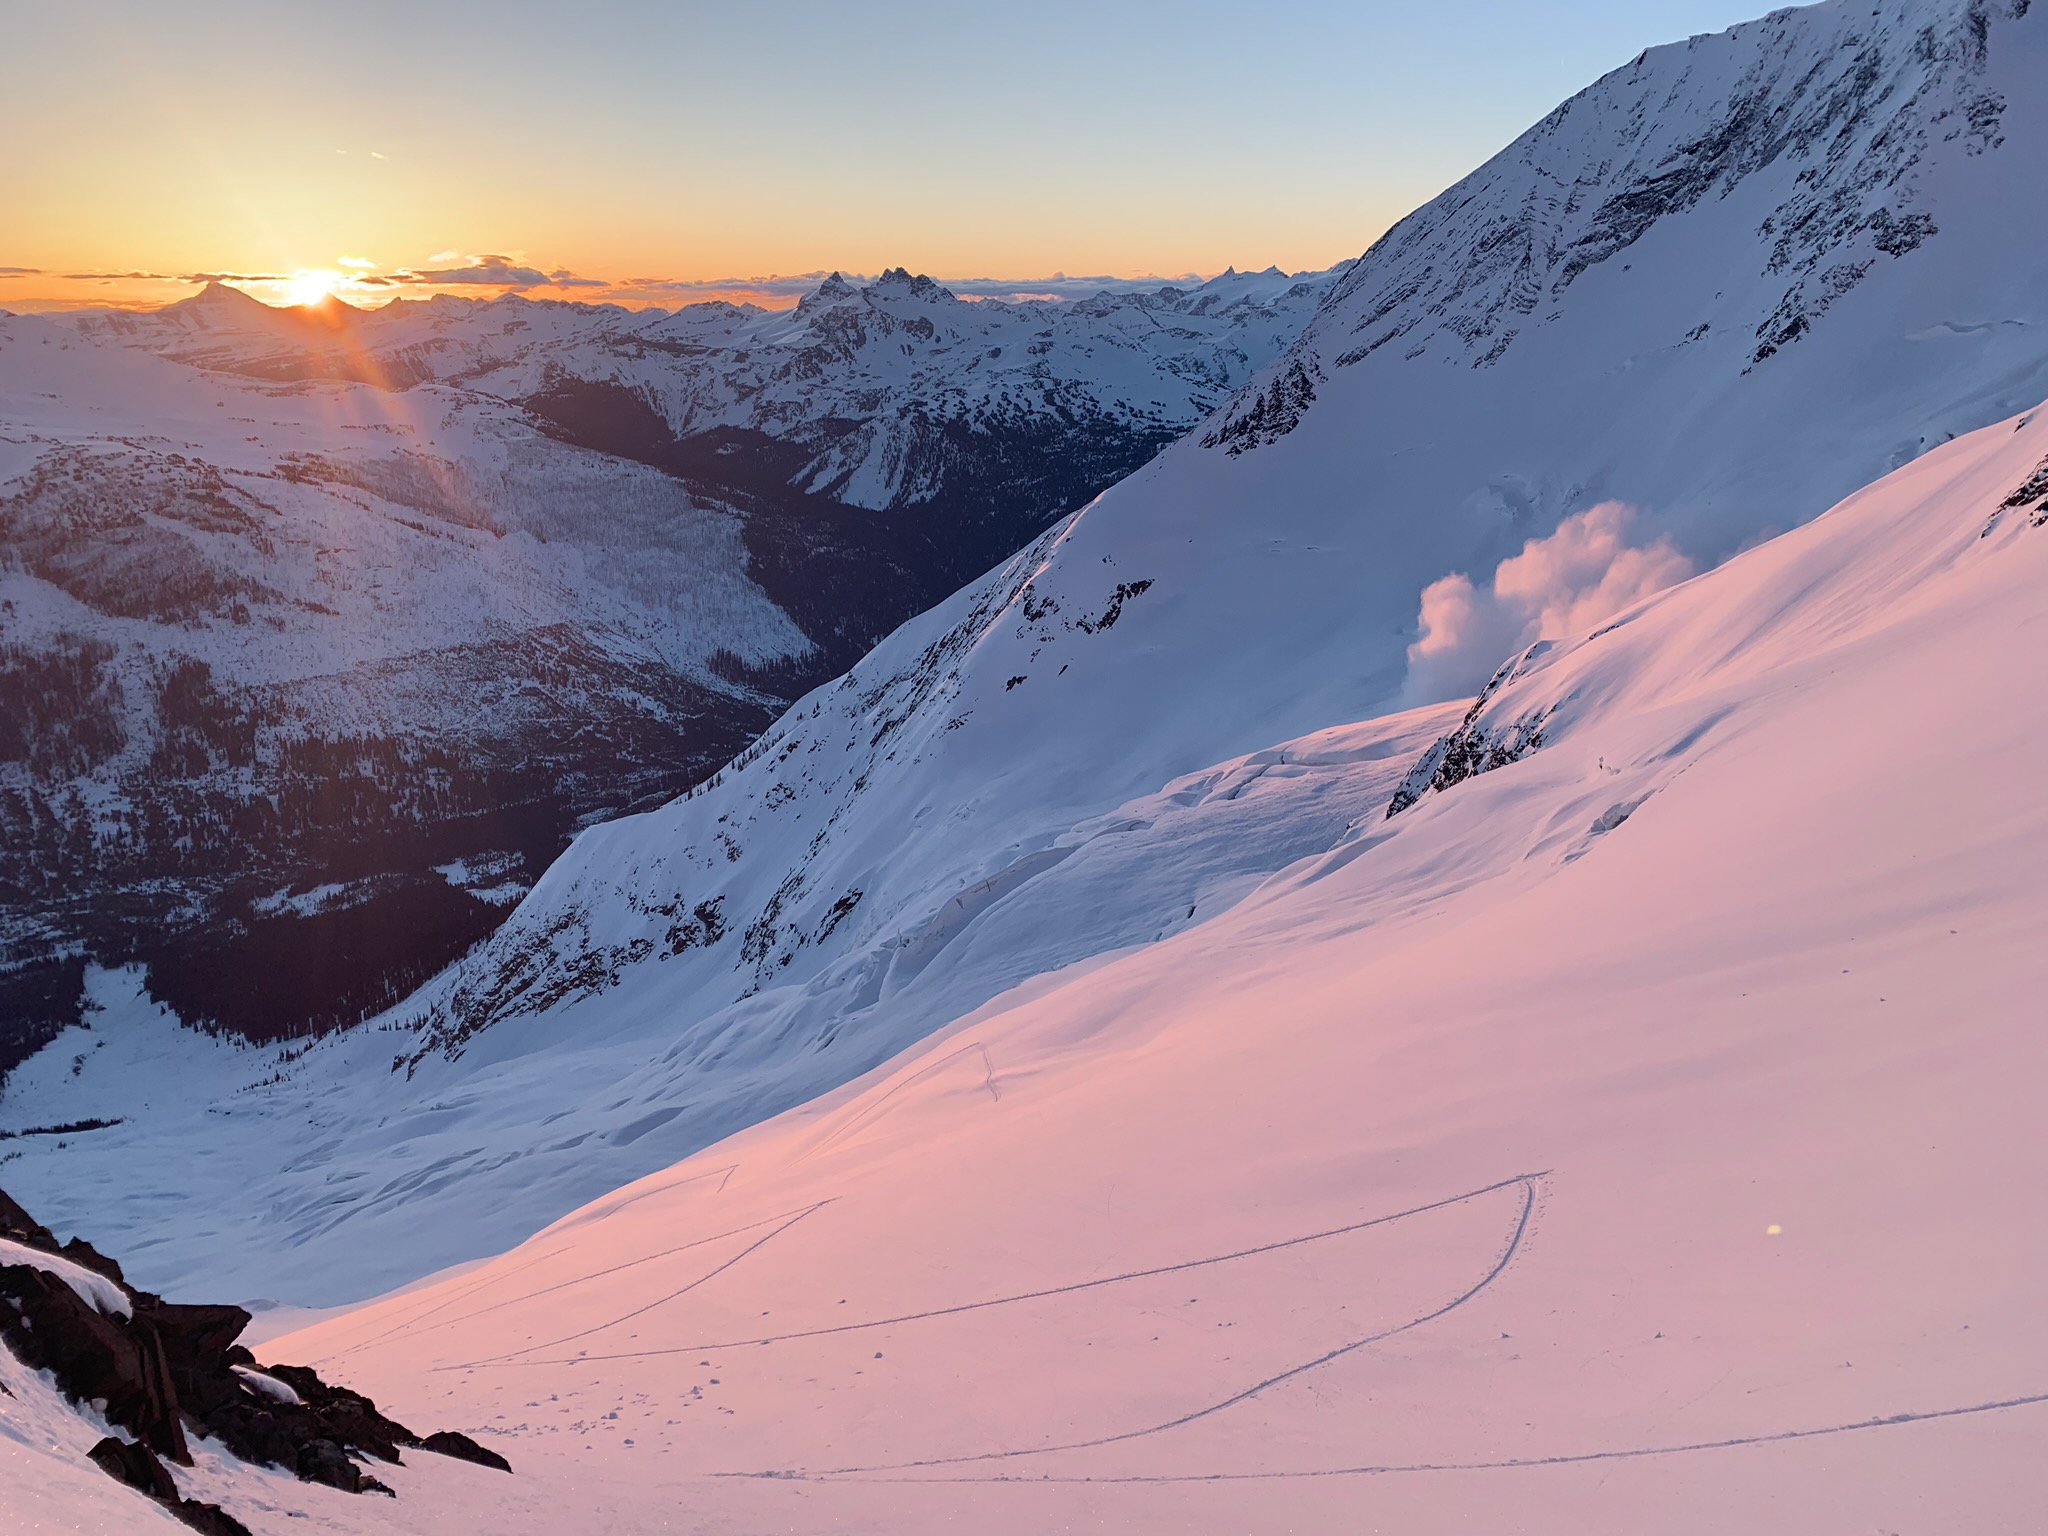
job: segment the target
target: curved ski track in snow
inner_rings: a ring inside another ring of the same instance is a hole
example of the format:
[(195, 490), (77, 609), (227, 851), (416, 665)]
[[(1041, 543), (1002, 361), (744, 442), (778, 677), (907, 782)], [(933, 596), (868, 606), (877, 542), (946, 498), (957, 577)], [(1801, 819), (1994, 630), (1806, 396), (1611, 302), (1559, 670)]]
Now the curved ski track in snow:
[[(644, 1350), (535, 1359), (516, 1358), (531, 1350), (544, 1349), (614, 1327), (685, 1293), (734, 1265), (828, 1201), (783, 1218), (769, 1218), (737, 1232), (781, 1220), (777, 1230), (684, 1289), (616, 1319), (569, 1336), (507, 1355), (434, 1367), (441, 1372), (502, 1365), (523, 1366), (559, 1365), (650, 1358), (765, 1345), (885, 1328), (1063, 1296), (1270, 1254), (1364, 1231), (1467, 1203), (1518, 1186), (1524, 1191), (1523, 1209), (1505, 1251), (1481, 1282), (1449, 1305), (1390, 1331), (1343, 1347), (1272, 1378), (1216, 1407), (1220, 1408), (1371, 1342), (1438, 1317), (1484, 1290), (1508, 1266), (1524, 1237), (1539, 1183), (1549, 1175), (1547, 1171), (1516, 1176), (1458, 1195), (1394, 1213), (1244, 1249), (1053, 1287), (876, 1319), (744, 1339), (689, 1343)], [(1213, 1407), (1156, 1428), (1173, 1427), (1217, 1410)], [(595, 1274), (535, 1293), (542, 1295), (596, 1278)], [(520, 1297), (485, 1310), (494, 1310), (532, 1297)], [(683, 1246), (692, 1247), (718, 1239), (714, 1236)], [(610, 1274), (625, 1264), (596, 1274)]]
[(1341, 1468), (1175, 1474), (1112, 1474), (1093, 1476), (1008, 1477), (996, 1475), (890, 1479), (859, 1475), (869, 1468), (812, 1474), (792, 1473), (723, 1474), (807, 1481), (894, 1481), (910, 1483), (1157, 1484), (1274, 1481), (1430, 1473), (1502, 1471), (1658, 1458), (1801, 1441), (2002, 1412), (2021, 1408), (2048, 1405), (2048, 1392), (1965, 1406), (1905, 1412), (1845, 1423), (1678, 1444), (1486, 1461), (1360, 1465)]

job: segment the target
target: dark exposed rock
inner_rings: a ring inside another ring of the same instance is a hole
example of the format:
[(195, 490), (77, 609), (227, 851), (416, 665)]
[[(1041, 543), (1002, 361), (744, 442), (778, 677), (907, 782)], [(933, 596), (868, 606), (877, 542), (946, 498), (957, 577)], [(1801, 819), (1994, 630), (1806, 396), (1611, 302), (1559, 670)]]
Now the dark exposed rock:
[[(25, 1366), (53, 1371), (65, 1393), (78, 1401), (104, 1401), (104, 1417), (162, 1456), (186, 1465), (191, 1460), (162, 1342), (140, 1312), (129, 1320), (104, 1315), (78, 1295), (64, 1279), (33, 1266), (0, 1264), (0, 1334)], [(47, 1250), (80, 1263), (83, 1255), (48, 1245)]]
[(254, 1536), (246, 1526), (217, 1506), (196, 1500), (185, 1499), (167, 1507), (171, 1513), (183, 1523), (206, 1536)]
[(209, 1536), (252, 1536), (245, 1525), (214, 1504), (182, 1498), (170, 1473), (148, 1448), (107, 1436), (86, 1453), (92, 1461), (111, 1476), (151, 1498), (186, 1525)]
[(307, 1442), (299, 1447), (296, 1459), (296, 1472), (302, 1480), (316, 1482), (350, 1493), (360, 1492), (362, 1479), (361, 1472), (340, 1446), (329, 1440), (321, 1439)]
[(112, 1436), (101, 1439), (88, 1453), (88, 1458), (111, 1476), (161, 1502), (167, 1503), (180, 1498), (175, 1481), (159, 1459), (147, 1447), (122, 1441)]
[(1485, 725), (1480, 719), (1487, 706), (1506, 685), (1525, 673), (1530, 664), (1553, 647), (1551, 642), (1540, 641), (1498, 669), (1455, 730), (1440, 739), (1418, 760), (1394, 795), (1387, 810), (1388, 820), (1416, 804), (1427, 794), (1448, 789), (1465, 780), (1515, 762), (1544, 746), (1546, 726), (1555, 706), (1529, 711), (1503, 724)]
[(507, 1461), (462, 1435), (444, 1431), (425, 1439), (381, 1412), (371, 1398), (323, 1380), (310, 1368), (286, 1365), (262, 1367), (235, 1341), (252, 1319), (240, 1306), (171, 1303), (127, 1285), (118, 1264), (78, 1238), (59, 1246), (50, 1230), (0, 1190), (0, 1237), (68, 1261), (113, 1281), (127, 1298), (129, 1317), (104, 1314), (60, 1276), (29, 1263), (0, 1264), (0, 1339), (26, 1367), (49, 1371), (72, 1402), (102, 1404), (105, 1419), (134, 1437), (134, 1444), (108, 1436), (89, 1455), (109, 1474), (154, 1498), (190, 1526), (203, 1531), (248, 1536), (240, 1524), (212, 1506), (180, 1499), (163, 1459), (190, 1465), (187, 1430), (216, 1440), (243, 1461), (289, 1469), (301, 1478), (350, 1492), (392, 1492), (357, 1466), (356, 1455), (398, 1463), (401, 1447), (418, 1447), (510, 1472)]
[(1316, 398), (1316, 385), (1324, 376), (1312, 357), (1305, 363), (1299, 359), (1291, 360), (1264, 389), (1250, 389), (1226, 408), (1224, 421), (1202, 437), (1204, 447), (1222, 447), (1233, 457), (1270, 443), (1293, 431)]
[(2003, 509), (2031, 508), (2038, 513), (2048, 516), (2048, 461), (2044, 461), (2030, 477), (2003, 502)]
[(452, 1431), (440, 1431), (429, 1435), (421, 1443), (422, 1449), (509, 1473), (511, 1469), (509, 1462), (498, 1454), (480, 1445), (468, 1436)]

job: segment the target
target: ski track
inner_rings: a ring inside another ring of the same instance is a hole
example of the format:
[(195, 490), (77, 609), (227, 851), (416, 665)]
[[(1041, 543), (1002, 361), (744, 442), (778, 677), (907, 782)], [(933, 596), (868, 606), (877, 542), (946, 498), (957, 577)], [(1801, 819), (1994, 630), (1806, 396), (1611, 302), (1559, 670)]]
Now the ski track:
[[(772, 1344), (885, 1328), (1079, 1293), (1099, 1288), (1203, 1268), (1290, 1249), (1375, 1228), (1466, 1203), (1517, 1186), (1525, 1191), (1524, 1210), (1506, 1252), (1479, 1285), (1451, 1305), (1460, 1305), (1492, 1282), (1507, 1267), (1522, 1239), (1533, 1207), (1535, 1190), (1548, 1171), (1511, 1177), (1487, 1186), (1399, 1212), (1241, 1250), (1049, 1288), (871, 1320), (745, 1339), (695, 1343), (647, 1350), (518, 1361), (509, 1355), (436, 1368), (444, 1371), (503, 1364), (522, 1366), (561, 1365), (659, 1357)], [(649, 1308), (643, 1308), (570, 1337), (584, 1337), (640, 1315)], [(1360, 1346), (1354, 1343), (1286, 1374), (1293, 1375)], [(728, 1268), (769, 1240), (764, 1239), (720, 1268)], [(1448, 1307), (1393, 1331), (1397, 1332), (1442, 1315)], [(1284, 1379), (1283, 1375), (1260, 1385), (1255, 1392)], [(793, 1219), (768, 1237), (774, 1237), (794, 1223)]]
[[(782, 1221), (790, 1225), (784, 1218), (809, 1214), (815, 1206), (796, 1212), (784, 1212), (583, 1275), (416, 1329), (421, 1334), (467, 1322), (510, 1306), (589, 1283), (594, 1280)], [(573, 1250), (573, 1244), (555, 1248), (490, 1278), (366, 1340), (320, 1358), (315, 1364), (331, 1361), (358, 1350), (365, 1349), (409, 1331), (425, 1319), (474, 1296), (490, 1286)]]
[[(481, 1360), (434, 1367), (436, 1371), (466, 1370), (482, 1366), (505, 1364), (549, 1364), (576, 1363), (584, 1359), (616, 1358), (607, 1356), (579, 1356), (569, 1360), (520, 1361), (518, 1357), (536, 1350), (554, 1348), (620, 1325), (679, 1298), (737, 1265), (804, 1219), (834, 1202), (829, 1197), (781, 1218), (772, 1217), (720, 1236), (728, 1236), (776, 1221), (781, 1223), (727, 1260), (678, 1289), (611, 1320), (556, 1339)], [(592, 1275), (550, 1289), (560, 1289), (580, 1283)], [(700, 1246), (704, 1242), (717, 1241), (715, 1237), (700, 1240), (684, 1247)], [(638, 1260), (616, 1268), (624, 1268), (647, 1260)]]
[(1044, 1475), (1039, 1477), (1007, 1477), (998, 1475), (887, 1478), (864, 1475), (866, 1468), (820, 1473), (727, 1473), (714, 1476), (829, 1482), (892, 1482), (926, 1484), (1179, 1484), (1269, 1481), (1439, 1473), (1503, 1471), (1658, 1458), (1793, 1442), (1998, 1413), (2048, 1404), (2048, 1391), (1967, 1406), (1905, 1412), (1845, 1423), (1678, 1444), (1486, 1461), (1363, 1465), (1335, 1468), (1177, 1474)]
[(907, 1471), (919, 1468), (1005, 1460), (1106, 1447), (1168, 1433), (1233, 1408), (1276, 1387), (1365, 1348), (1416, 1329), (1444, 1317), (1485, 1292), (1507, 1270), (1520, 1251), (1534, 1213), (1537, 1191), (1542, 1175), (1527, 1175), (1468, 1195), (1388, 1217), (1370, 1225), (1386, 1224), (1513, 1187), (1522, 1189), (1522, 1202), (1512, 1233), (1491, 1268), (1476, 1283), (1450, 1301), (1421, 1316), (1361, 1338), (1275, 1374), (1228, 1397), (1156, 1425), (1060, 1444), (861, 1467), (840, 1468), (818, 1475), (827, 1478), (873, 1472)]
[(984, 1066), (984, 1085), (994, 1102), (1000, 1103), (1002, 1097), (992, 1060), (985, 1045), (978, 1042), (971, 1042), (961, 1046), (898, 1083), (873, 1103), (864, 1107), (843, 1124), (832, 1131), (799, 1161), (818, 1155), (855, 1129), (876, 1117), (896, 1095), (962, 1057), (979, 1052)]

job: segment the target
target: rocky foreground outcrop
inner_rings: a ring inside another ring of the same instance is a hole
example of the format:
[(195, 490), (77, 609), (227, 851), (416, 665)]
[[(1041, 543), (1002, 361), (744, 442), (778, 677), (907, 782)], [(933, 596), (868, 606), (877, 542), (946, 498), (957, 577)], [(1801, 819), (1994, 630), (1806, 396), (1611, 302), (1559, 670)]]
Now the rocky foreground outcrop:
[(0, 1190), (0, 1338), (24, 1365), (49, 1372), (68, 1399), (99, 1414), (116, 1430), (88, 1453), (105, 1472), (153, 1499), (192, 1528), (218, 1536), (249, 1536), (243, 1524), (216, 1506), (182, 1497), (166, 1462), (190, 1466), (190, 1438), (204, 1435), (243, 1460), (272, 1467), (351, 1493), (392, 1493), (359, 1464), (369, 1459), (397, 1465), (402, 1448), (422, 1449), (510, 1472), (506, 1460), (458, 1432), (422, 1436), (384, 1415), (368, 1397), (325, 1382), (309, 1367), (259, 1365), (251, 1351), (235, 1342), (252, 1319), (247, 1310), (231, 1305), (177, 1304), (127, 1286), (120, 1265), (79, 1238), (63, 1243)]

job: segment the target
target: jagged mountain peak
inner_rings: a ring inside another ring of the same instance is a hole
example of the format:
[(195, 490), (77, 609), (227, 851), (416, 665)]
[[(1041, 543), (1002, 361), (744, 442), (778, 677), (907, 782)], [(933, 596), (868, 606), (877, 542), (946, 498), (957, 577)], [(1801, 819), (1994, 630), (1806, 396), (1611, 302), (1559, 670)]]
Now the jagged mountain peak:
[(872, 294), (877, 293), (887, 294), (902, 290), (921, 298), (952, 300), (957, 296), (931, 277), (921, 274), (914, 275), (901, 266), (885, 270), (865, 291)]

